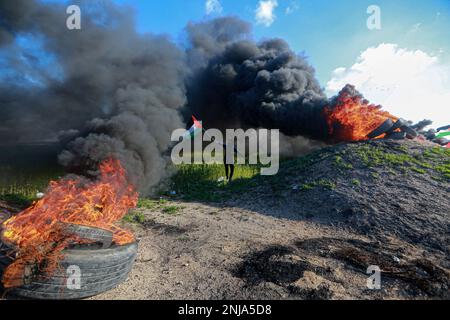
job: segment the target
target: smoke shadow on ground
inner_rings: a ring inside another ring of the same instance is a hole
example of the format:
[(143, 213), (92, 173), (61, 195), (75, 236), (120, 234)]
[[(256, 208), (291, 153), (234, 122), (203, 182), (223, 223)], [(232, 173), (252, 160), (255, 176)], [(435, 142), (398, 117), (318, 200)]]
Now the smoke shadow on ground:
[[(448, 275), (443, 269), (428, 259), (409, 257), (407, 252), (401, 247), (353, 239), (325, 238), (313, 238), (305, 240), (299, 240), (285, 246), (276, 245), (253, 251), (244, 256), (242, 261), (230, 271), (233, 275), (244, 280), (247, 287), (257, 291), (261, 283), (268, 282), (279, 286), (288, 292), (293, 298), (310, 299), (332, 299), (346, 287), (350, 288), (352, 284), (345, 280), (341, 273), (336, 273), (334, 267), (341, 265), (345, 266), (346, 271), (359, 274), (364, 277), (368, 277), (366, 268), (373, 265), (377, 266), (382, 270), (383, 284), (383, 290), (378, 292), (360, 288), (361, 292), (374, 298), (382, 298), (383, 292), (389, 291), (399, 287), (404, 288), (403, 294), (415, 297), (423, 295), (431, 298), (448, 299), (449, 295), (448, 290), (450, 283)], [(317, 265), (318, 261), (327, 261), (327, 268)], [(397, 260), (393, 258), (398, 256)]]

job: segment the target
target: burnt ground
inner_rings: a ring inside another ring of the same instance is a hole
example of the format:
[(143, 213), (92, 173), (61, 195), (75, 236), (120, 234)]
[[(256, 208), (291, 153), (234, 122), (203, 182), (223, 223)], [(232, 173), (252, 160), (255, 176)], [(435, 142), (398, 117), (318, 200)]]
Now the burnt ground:
[[(139, 209), (144, 217), (140, 224), (128, 224), (135, 232), (140, 241), (139, 254), (134, 268), (128, 280), (116, 289), (92, 299), (449, 299), (450, 269), (449, 257), (450, 155), (449, 150), (411, 141), (376, 141), (364, 143), (345, 144), (323, 149), (309, 156), (283, 163), (279, 175), (272, 177), (258, 177), (248, 181), (243, 190), (227, 193), (222, 201), (211, 203), (188, 202), (181, 199), (172, 202), (181, 209), (171, 214), (161, 209)], [(376, 264), (381, 270), (381, 290), (367, 289), (367, 267)]]

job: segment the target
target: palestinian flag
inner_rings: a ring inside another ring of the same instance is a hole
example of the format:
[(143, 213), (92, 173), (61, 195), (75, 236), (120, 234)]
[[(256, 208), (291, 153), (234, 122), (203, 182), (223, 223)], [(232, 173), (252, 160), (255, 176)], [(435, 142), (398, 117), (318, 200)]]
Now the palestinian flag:
[(191, 139), (198, 135), (201, 131), (202, 133), (203, 128), (200, 122), (193, 116), (192, 117), (193, 123), (194, 123), (192, 127), (186, 132), (185, 137), (186, 138), (191, 138)]
[[(440, 138), (449, 137), (450, 135), (450, 125), (442, 127), (441, 127), (437, 129), (437, 132), (439, 132), (436, 136), (436, 138)], [(440, 131), (445, 131), (443, 132)]]
[(442, 132), (436, 135), (436, 138), (441, 138), (450, 136), (450, 131), (446, 131), (448, 132)]

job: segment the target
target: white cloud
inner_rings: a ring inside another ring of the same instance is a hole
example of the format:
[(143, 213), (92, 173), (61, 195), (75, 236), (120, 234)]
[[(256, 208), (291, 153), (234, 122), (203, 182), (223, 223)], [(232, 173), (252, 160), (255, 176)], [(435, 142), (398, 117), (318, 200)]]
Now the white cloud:
[(256, 16), (255, 16), (257, 24), (262, 24), (268, 27), (275, 21), (276, 17), (274, 13), (274, 10), (278, 7), (278, 3), (277, 0), (260, 0), (258, 6), (256, 10)]
[(441, 62), (438, 56), (434, 56), (419, 50), (413, 51), (400, 48), (394, 44), (382, 44), (377, 47), (370, 47), (359, 56), (355, 64), (348, 68), (339, 68), (334, 71), (331, 79), (327, 84), (327, 95), (334, 95), (347, 83), (353, 84), (365, 97), (373, 103), (383, 105), (384, 109), (399, 117), (414, 121), (419, 121), (426, 118), (434, 121), (434, 126), (450, 124), (450, 66)]
[(223, 9), (223, 8), (219, 0), (207, 0), (205, 4), (205, 6), (206, 14), (208, 15), (216, 13), (218, 14), (222, 13)]

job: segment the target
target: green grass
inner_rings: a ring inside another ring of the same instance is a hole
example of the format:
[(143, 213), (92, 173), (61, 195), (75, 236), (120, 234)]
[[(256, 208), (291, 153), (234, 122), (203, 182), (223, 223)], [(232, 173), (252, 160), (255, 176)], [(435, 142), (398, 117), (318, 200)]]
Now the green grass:
[[(283, 176), (292, 175), (297, 173), (316, 161), (315, 157), (308, 156), (289, 161), (282, 175), (271, 177), (260, 177), (261, 166), (255, 165), (236, 165), (233, 181), (229, 182), (218, 179), (225, 176), (224, 166), (220, 164), (181, 165), (176, 167), (176, 172), (167, 186), (159, 193), (169, 200), (140, 198), (137, 209), (156, 210), (165, 210), (169, 215), (178, 210), (165, 208), (171, 206), (170, 199), (180, 199), (188, 201), (218, 202), (228, 198), (232, 194), (238, 194), (259, 185), (262, 178), (271, 186), (274, 197), (281, 192), (285, 186)], [(36, 200), (37, 192), (45, 192), (51, 180), (55, 180), (64, 175), (62, 168), (55, 166), (41, 166), (32, 167), (22, 167), (0, 166), (0, 196), (12, 203), (16, 203), (25, 206)]]
[(321, 179), (319, 180), (310, 182), (303, 184), (300, 188), (301, 191), (307, 191), (312, 190), (316, 188), (321, 187), (326, 189), (333, 190), (337, 187), (336, 183), (330, 180), (326, 179)]
[(441, 173), (444, 178), (449, 179), (450, 179), (450, 161), (449, 161), (445, 163), (437, 166), (436, 165), (435, 170)]
[[(144, 218), (139, 209), (160, 211), (166, 214), (178, 214), (182, 208), (172, 203), (171, 199), (181, 199), (186, 201), (217, 202), (245, 192), (264, 184), (270, 188), (271, 196), (275, 198), (283, 194), (292, 177), (296, 177), (312, 165), (327, 159), (343, 174), (347, 174), (342, 170), (352, 170), (362, 165), (371, 168), (370, 173), (373, 179), (380, 178), (379, 167), (392, 174), (400, 174), (410, 172), (421, 174), (429, 173), (434, 180), (450, 179), (450, 150), (438, 147), (428, 149), (421, 153), (411, 154), (405, 146), (398, 147), (394, 151), (371, 145), (359, 145), (355, 149), (337, 154), (333, 147), (323, 149), (306, 156), (282, 162), (279, 167), (283, 168), (278, 175), (264, 177), (260, 176), (260, 167), (253, 165), (236, 165), (234, 180), (230, 183), (218, 179), (225, 176), (224, 166), (219, 164), (185, 165), (177, 166), (177, 171), (163, 191), (164, 198), (156, 199), (141, 198), (138, 203), (138, 209), (132, 212), (123, 220), (134, 223), (142, 223)], [(37, 192), (45, 192), (50, 180), (55, 180), (64, 173), (60, 167), (16, 168), (9, 166), (0, 166), (0, 200), (23, 207), (29, 205), (35, 198)], [(336, 182), (329, 179), (321, 179), (313, 181), (307, 181), (299, 186), (299, 190), (304, 191), (320, 188), (332, 190), (337, 187)], [(362, 183), (358, 180), (354, 179), (349, 181), (356, 187)]]
[(386, 152), (383, 148), (370, 146), (361, 146), (357, 151), (357, 153), (364, 164), (368, 167), (374, 167), (382, 165), (397, 166), (403, 166), (412, 164), (416, 164), (420, 165), (422, 162), (418, 159), (406, 153), (400, 153)]
[(311, 183), (306, 183), (304, 184), (300, 187), (301, 192), (302, 191), (309, 191), (314, 189), (315, 187), (315, 185)]
[(154, 199), (144, 198), (140, 198), (138, 202), (137, 207), (141, 209), (155, 210), (160, 208), (164, 206), (164, 205), (168, 203), (168, 201), (167, 199), (163, 199), (161, 198), (156, 200)]
[(435, 147), (428, 150), (427, 151), (424, 155), (426, 157), (435, 161), (438, 160), (442, 160), (438, 162), (440, 163), (435, 164), (434, 169), (436, 172), (440, 173), (442, 178), (446, 179), (450, 179), (450, 149), (446, 148)]
[(224, 166), (216, 164), (204, 164), (202, 165), (181, 165), (177, 167), (177, 172), (171, 179), (172, 183), (168, 191), (176, 191), (177, 195), (183, 199), (187, 200), (204, 201), (209, 201), (214, 202), (219, 201), (224, 198), (228, 192), (238, 192), (251, 183), (251, 179), (260, 173), (260, 167), (248, 165), (236, 165), (233, 181), (229, 183), (226, 181), (219, 181), (220, 178), (225, 176)]
[[(224, 166), (220, 164), (186, 165), (177, 166), (178, 171), (172, 178), (172, 183), (168, 191), (176, 191), (178, 197), (188, 201), (195, 201), (218, 202), (228, 198), (232, 195), (240, 194), (253, 188), (257, 188), (263, 181), (268, 185), (271, 190), (271, 195), (275, 198), (281, 196), (285, 189), (288, 178), (296, 175), (316, 162), (322, 160), (330, 155), (326, 150), (322, 150), (309, 155), (291, 160), (281, 160), (280, 165), (281, 170), (278, 175), (270, 176), (261, 176), (260, 171), (261, 167), (256, 165), (236, 165), (234, 177), (232, 182), (222, 181), (218, 180), (225, 175)], [(314, 182), (313, 187), (323, 187), (331, 189), (337, 187), (334, 183), (330, 181), (323, 180)]]
[(24, 208), (30, 206), (35, 199), (18, 194), (2, 194), (4, 195), (0, 195), (0, 201), (3, 201), (11, 205)]
[(347, 170), (350, 170), (354, 168), (352, 164), (345, 161), (342, 156), (338, 155), (334, 157), (334, 165), (339, 168)]
[(0, 166), (0, 197), (16, 197), (16, 200), (20, 198), (19, 202), (21, 203), (30, 202), (36, 199), (36, 194), (39, 192), (45, 192), (51, 180), (56, 180), (63, 175), (63, 170), (59, 167), (55, 166), (43, 167), (24, 167)]
[(421, 174), (424, 174), (428, 172), (431, 174), (440, 174), (442, 178), (450, 179), (450, 150), (445, 148), (439, 147), (429, 148), (422, 153), (410, 154), (405, 147), (400, 147), (394, 152), (385, 149), (381, 147), (367, 146), (368, 145), (359, 147), (356, 151), (356, 154), (363, 163), (366, 166), (370, 168), (383, 166), (388, 167), (391, 171), (394, 169), (404, 173), (410, 171)]
[(372, 178), (376, 180), (380, 178), (380, 174), (377, 172), (372, 172), (370, 173), (372, 177)]
[(123, 219), (124, 222), (136, 224), (142, 224), (144, 223), (146, 219), (144, 214), (142, 212), (138, 211), (131, 211), (130, 213), (126, 215)]
[(159, 210), (164, 213), (167, 214), (177, 214), (185, 207), (174, 205), (172, 205), (172, 201), (167, 199), (162, 198), (158, 199), (142, 198), (140, 198), (138, 202), (137, 208), (140, 209), (155, 211)]
[(411, 170), (417, 173), (421, 174), (425, 174), (427, 172), (423, 169), (421, 169), (416, 167), (412, 167)]
[(178, 214), (178, 212), (185, 208), (181, 206), (177, 206), (173, 205), (174, 206), (168, 206), (163, 208), (162, 211), (163, 213), (173, 215)]

